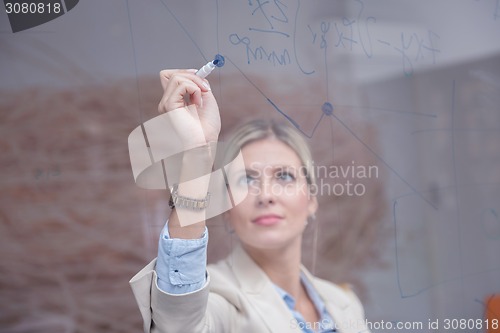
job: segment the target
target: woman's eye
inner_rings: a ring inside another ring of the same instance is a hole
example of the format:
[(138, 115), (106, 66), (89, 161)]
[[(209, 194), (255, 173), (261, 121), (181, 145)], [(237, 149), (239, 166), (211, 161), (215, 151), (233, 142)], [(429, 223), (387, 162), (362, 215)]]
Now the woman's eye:
[(250, 175), (244, 175), (239, 178), (238, 183), (240, 185), (252, 185), (255, 181), (256, 179)]
[(278, 172), (276, 175), (277, 178), (282, 181), (286, 182), (290, 182), (295, 180), (295, 178), (291, 173), (287, 172)]

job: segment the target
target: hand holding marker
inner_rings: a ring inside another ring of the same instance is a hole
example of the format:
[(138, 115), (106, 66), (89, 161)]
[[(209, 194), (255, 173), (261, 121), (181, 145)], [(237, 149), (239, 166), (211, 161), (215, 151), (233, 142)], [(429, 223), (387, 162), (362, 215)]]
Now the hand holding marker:
[[(199, 76), (200, 78), (204, 78), (210, 74), (215, 68), (224, 66), (225, 60), (223, 56), (219, 54), (215, 55), (215, 56), (213, 61), (209, 62), (197, 71), (196, 71), (195, 75)], [(189, 102), (189, 97), (185, 95), (185, 100), (188, 104)]]
[(213, 61), (209, 62), (195, 73), (198, 77), (204, 78), (210, 74), (216, 67), (221, 67), (224, 65), (225, 61), (223, 56), (219, 54), (217, 54), (214, 59)]
[[(156, 144), (154, 160), (158, 161), (168, 158), (186, 150), (174, 145), (163, 146), (165, 132), (173, 136), (177, 134), (177, 139), (171, 142), (180, 142), (187, 147), (201, 147), (208, 142), (217, 142), (221, 127), (219, 110), (215, 99), (208, 86), (203, 89), (202, 80), (207, 76), (217, 67), (222, 67), (226, 61), (222, 55), (217, 54), (213, 60), (198, 70), (191, 70), (165, 69), (160, 72), (160, 78), (163, 89), (163, 95), (158, 106), (158, 111), (162, 116), (151, 119), (134, 129), (128, 138), (130, 158), (135, 181), (141, 188), (157, 189), (158, 184), (164, 183), (164, 173), (156, 174), (156, 168), (144, 161), (144, 150), (152, 152), (150, 146), (145, 142), (144, 131), (146, 131), (150, 143)], [(201, 108), (202, 98), (202, 92), (207, 104), (203, 111), (190, 109), (188, 113), (184, 111), (191, 105), (190, 94), (197, 94), (199, 104), (195, 104)], [(193, 73), (201, 79), (193, 80)], [(165, 122), (165, 118), (170, 119)]]

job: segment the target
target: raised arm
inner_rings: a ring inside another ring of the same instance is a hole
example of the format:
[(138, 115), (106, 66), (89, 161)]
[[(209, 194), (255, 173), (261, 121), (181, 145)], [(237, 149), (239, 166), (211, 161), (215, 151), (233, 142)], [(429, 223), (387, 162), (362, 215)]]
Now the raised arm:
[[(180, 173), (177, 191), (178, 196), (195, 200), (203, 200), (207, 195), (210, 177), (215, 153), (212, 149), (217, 141), (221, 126), (220, 116), (218, 107), (207, 80), (201, 78), (194, 74), (196, 70), (164, 70), (159, 73), (163, 91), (163, 95), (158, 107), (159, 113), (172, 113), (171, 119), (178, 137), (182, 143), (184, 153), (179, 167)], [(169, 232), (171, 238), (191, 239), (200, 237), (205, 229), (204, 210), (192, 210), (181, 205), (173, 209), (169, 221)], [(195, 177), (197, 181), (187, 181)]]
[[(206, 271), (206, 248), (208, 236), (205, 232), (205, 209), (193, 209), (184, 202), (177, 202), (169, 218), (168, 227), (163, 230), (160, 236), (158, 257), (132, 278), (130, 282), (144, 321), (144, 332), (211, 332), (208, 325), (218, 316), (208, 315), (209, 292)], [(219, 110), (207, 80), (201, 78), (194, 74), (196, 70), (165, 70), (160, 72), (163, 95), (158, 107), (160, 114), (166, 114), (174, 133), (158, 133), (166, 139), (172, 138), (181, 145), (180, 149), (183, 153), (165, 162), (167, 179), (170, 187), (176, 184), (175, 195), (192, 201), (203, 200), (207, 195), (215, 152), (211, 150), (216, 146), (221, 126)], [(220, 310), (229, 305), (219, 297), (212, 297), (212, 301), (220, 302), (214, 307)]]

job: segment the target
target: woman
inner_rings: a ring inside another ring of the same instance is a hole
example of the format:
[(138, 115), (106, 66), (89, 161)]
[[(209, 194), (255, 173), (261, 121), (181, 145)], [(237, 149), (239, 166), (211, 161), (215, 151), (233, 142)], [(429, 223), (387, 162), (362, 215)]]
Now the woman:
[(159, 106), (159, 113), (175, 112), (174, 126), (185, 151), (181, 162), (179, 182), (172, 191), (174, 207), (160, 238), (158, 256), (130, 281), (143, 317), (145, 332), (343, 332), (368, 332), (365, 326), (362, 306), (356, 296), (349, 290), (314, 277), (301, 264), (301, 251), (302, 235), (309, 219), (313, 219), (317, 208), (317, 199), (309, 190), (315, 183), (310, 151), (300, 134), (291, 127), (264, 121), (254, 121), (240, 128), (229, 142), (224, 161), (230, 161), (241, 151), (245, 171), (229, 170), (227, 177), (231, 192), (242, 189), (246, 195), (242, 201), (224, 214), (241, 243), (224, 261), (206, 267), (206, 251), (208, 236), (203, 212), (210, 203), (208, 191), (209, 179), (201, 176), (210, 174), (213, 166), (213, 142), (217, 141), (221, 126), (218, 107), (207, 80), (197, 77), (192, 70), (165, 70), (160, 73), (164, 93)]

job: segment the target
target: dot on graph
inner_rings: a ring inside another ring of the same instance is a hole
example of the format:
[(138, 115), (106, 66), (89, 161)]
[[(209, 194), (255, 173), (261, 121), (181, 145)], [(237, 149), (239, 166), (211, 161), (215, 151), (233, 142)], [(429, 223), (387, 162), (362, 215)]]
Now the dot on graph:
[(322, 111), (325, 115), (330, 116), (333, 114), (333, 107), (331, 103), (327, 102), (325, 102), (322, 106)]

